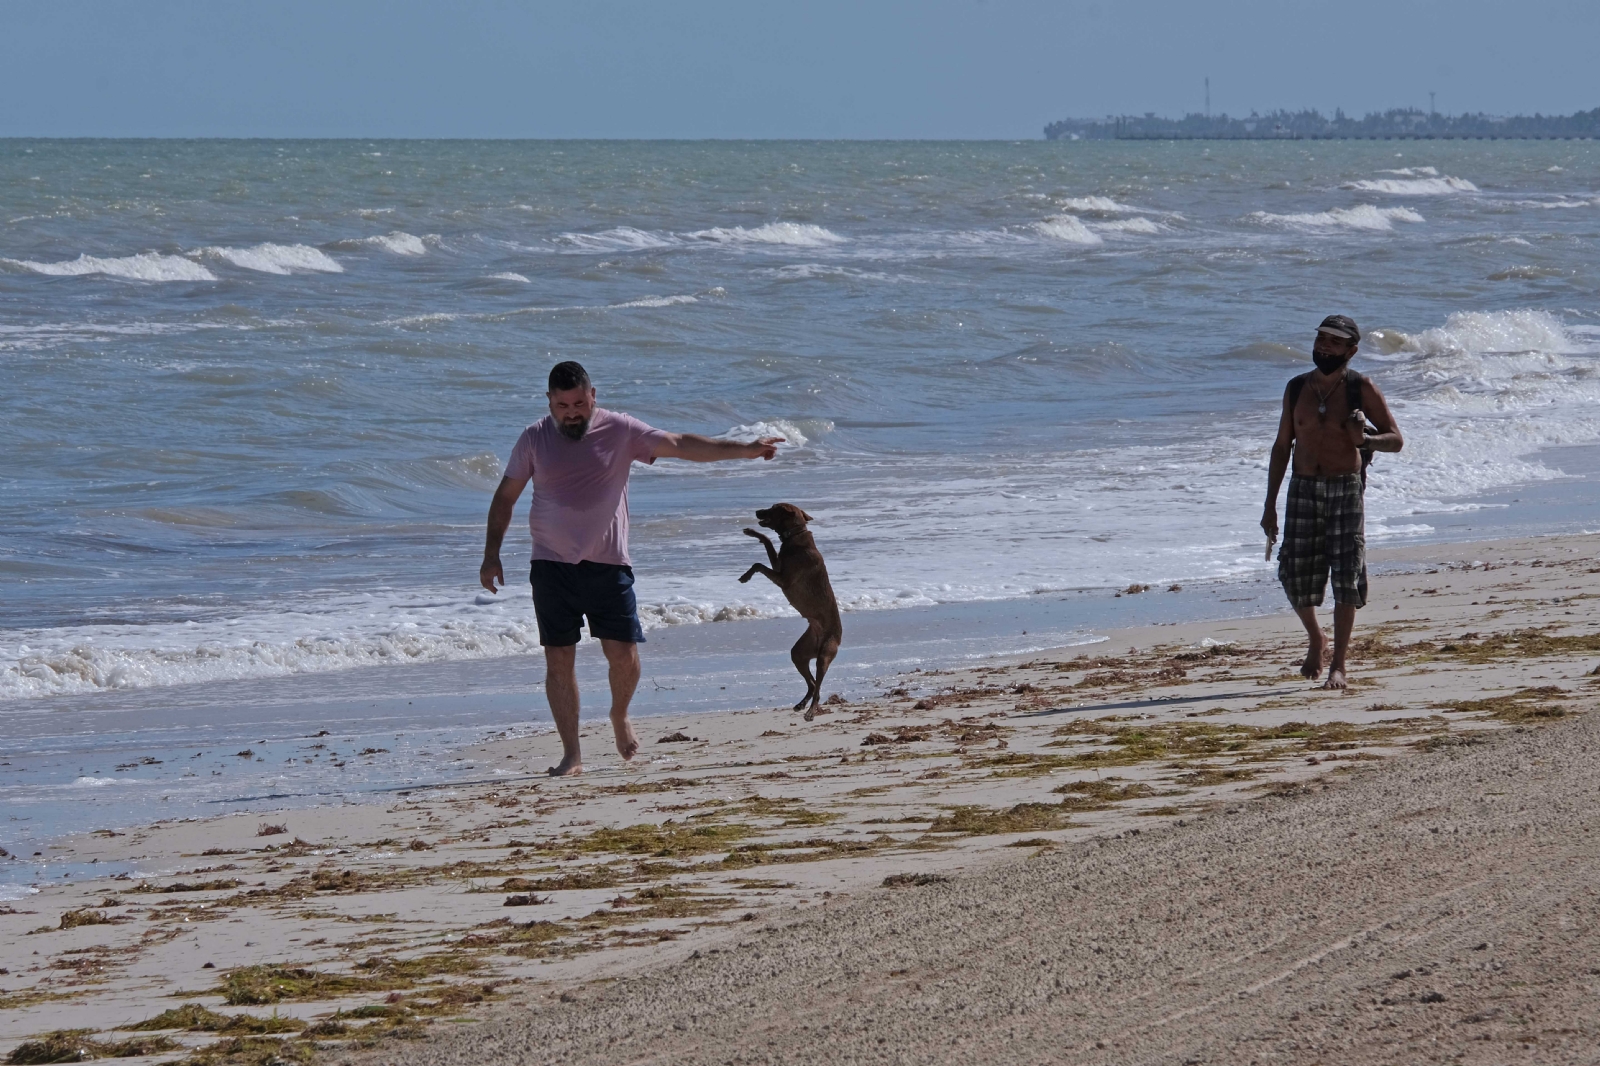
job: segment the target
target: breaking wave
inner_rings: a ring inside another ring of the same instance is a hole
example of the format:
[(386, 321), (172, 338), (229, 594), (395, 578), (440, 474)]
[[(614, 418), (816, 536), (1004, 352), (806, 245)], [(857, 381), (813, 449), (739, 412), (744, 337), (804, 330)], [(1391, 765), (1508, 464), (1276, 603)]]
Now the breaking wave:
[(677, 238), (625, 226), (614, 228), (591, 234), (570, 232), (560, 234), (555, 240), (559, 243), (585, 251), (637, 251), (670, 247), (681, 243)]
[(185, 257), (148, 252), (119, 258), (105, 258), (81, 255), (75, 260), (50, 263), (25, 260), (5, 259), (0, 261), (18, 268), (41, 274), (55, 276), (76, 276), (97, 274), (133, 280), (156, 282), (191, 281), (216, 281), (216, 276), (204, 266)]
[(354, 238), (333, 242), (332, 247), (352, 250), (375, 247), (392, 254), (406, 256), (421, 256), (427, 253), (427, 244), (425, 239), (403, 231), (394, 231), (388, 234), (359, 238)]
[(1103, 238), (1091, 230), (1078, 218), (1068, 215), (1051, 217), (1034, 224), (1033, 228), (1039, 233), (1057, 241), (1087, 246), (1103, 244)]
[(813, 223), (774, 222), (752, 228), (738, 226), (727, 228), (719, 227), (693, 232), (687, 235), (693, 238), (727, 244), (747, 244), (786, 245), (804, 247), (822, 247), (844, 243), (847, 239)]
[(1249, 216), (1262, 223), (1307, 230), (1349, 229), (1367, 231), (1390, 231), (1396, 222), (1421, 223), (1425, 221), (1421, 215), (1407, 207), (1379, 208), (1374, 205), (1364, 204), (1349, 208), (1338, 208), (1318, 213), (1278, 214), (1258, 211)]
[[(1468, 180), (1447, 175), (1361, 180), (1349, 183), (1343, 187), (1355, 190), (1402, 196), (1432, 196), (1479, 191), (1477, 186)], [(1432, 167), (1421, 169), (1431, 171)]]
[(344, 269), (338, 262), (319, 249), (303, 244), (286, 245), (273, 243), (262, 243), (247, 248), (225, 247), (210, 247), (200, 250), (199, 256), (221, 259), (241, 268), (259, 272), (282, 275), (300, 272), (342, 273)]

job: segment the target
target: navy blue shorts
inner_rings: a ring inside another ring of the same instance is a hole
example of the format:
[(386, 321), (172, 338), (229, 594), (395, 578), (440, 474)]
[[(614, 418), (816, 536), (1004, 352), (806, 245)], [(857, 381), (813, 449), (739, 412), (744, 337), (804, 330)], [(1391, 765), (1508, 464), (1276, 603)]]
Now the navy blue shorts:
[(541, 646), (575, 646), (580, 640), (583, 621), (587, 618), (590, 635), (597, 638), (643, 644), (645, 638), (638, 618), (632, 567), (585, 561), (575, 564), (546, 560), (533, 560), (530, 567), (530, 581)]

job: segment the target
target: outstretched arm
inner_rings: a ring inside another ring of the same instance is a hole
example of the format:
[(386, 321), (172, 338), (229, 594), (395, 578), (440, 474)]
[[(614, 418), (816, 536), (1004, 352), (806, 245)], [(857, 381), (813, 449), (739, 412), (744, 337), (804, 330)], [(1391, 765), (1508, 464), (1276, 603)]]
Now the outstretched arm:
[(485, 547), (483, 561), (480, 567), (480, 584), (491, 592), (497, 592), (496, 579), (502, 587), (505, 582), (499, 551), (514, 512), (515, 505), (527, 482), (503, 477), (492, 499), (488, 516)]
[(1260, 526), (1270, 539), (1276, 540), (1278, 535), (1277, 502), (1282, 482), (1289, 466), (1294, 438), (1293, 413), (1289, 405), (1289, 392), (1286, 387), (1278, 432), (1271, 450), (1266, 501)]
[(776, 453), (776, 446), (785, 440), (780, 437), (762, 438), (753, 442), (740, 442), (715, 439), (696, 434), (669, 434), (653, 449), (652, 458), (666, 457), (698, 462), (711, 462), (738, 459), (772, 459)]

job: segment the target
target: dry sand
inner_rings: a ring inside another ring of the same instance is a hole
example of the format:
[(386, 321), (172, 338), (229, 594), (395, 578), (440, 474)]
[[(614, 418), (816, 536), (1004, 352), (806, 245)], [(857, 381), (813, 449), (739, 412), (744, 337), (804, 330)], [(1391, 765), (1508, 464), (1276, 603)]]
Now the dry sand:
[[(565, 782), (531, 775), (552, 760), (552, 737), (490, 742), (472, 753), (530, 776), (491, 784), (414, 791), (392, 803), (174, 823), (68, 840), (52, 857), (129, 860), (160, 877), (54, 886), (0, 913), (0, 1051), (52, 1030), (85, 1029), (90, 1049), (261, 1063), (361, 1053), (395, 1061), (1056, 1061), (1163, 1062), (1597, 1061), (1596, 824), (1597, 685), (1596, 537), (1393, 550), (1377, 557), (1412, 570), (1373, 582), (1373, 604), (1361, 614), (1349, 693), (1319, 692), (1293, 673), (1304, 643), (1291, 616), (1123, 631), (1102, 645), (907, 677), (881, 698), (839, 706), (810, 724), (785, 710), (642, 721), (647, 760), (628, 770), (603, 756), (606, 728), (585, 727), (591, 774)], [(173, 1046), (116, 1047), (137, 1034), (117, 1030), (188, 1002), (208, 1009), (162, 1020)]]

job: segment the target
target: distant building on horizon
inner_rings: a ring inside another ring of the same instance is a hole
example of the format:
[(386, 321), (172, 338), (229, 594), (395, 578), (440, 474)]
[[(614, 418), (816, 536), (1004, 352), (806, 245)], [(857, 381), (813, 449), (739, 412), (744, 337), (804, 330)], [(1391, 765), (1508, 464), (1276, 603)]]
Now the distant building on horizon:
[(1043, 128), (1046, 140), (1283, 140), (1320, 139), (1600, 139), (1600, 107), (1566, 116), (1492, 116), (1482, 113), (1451, 116), (1412, 108), (1395, 109), (1354, 119), (1337, 110), (1331, 119), (1314, 110), (1291, 111), (1279, 110), (1261, 116), (1253, 112), (1246, 118), (1191, 113), (1180, 119), (1168, 119), (1147, 111), (1143, 116), (1108, 116), (1103, 119), (1062, 119)]

